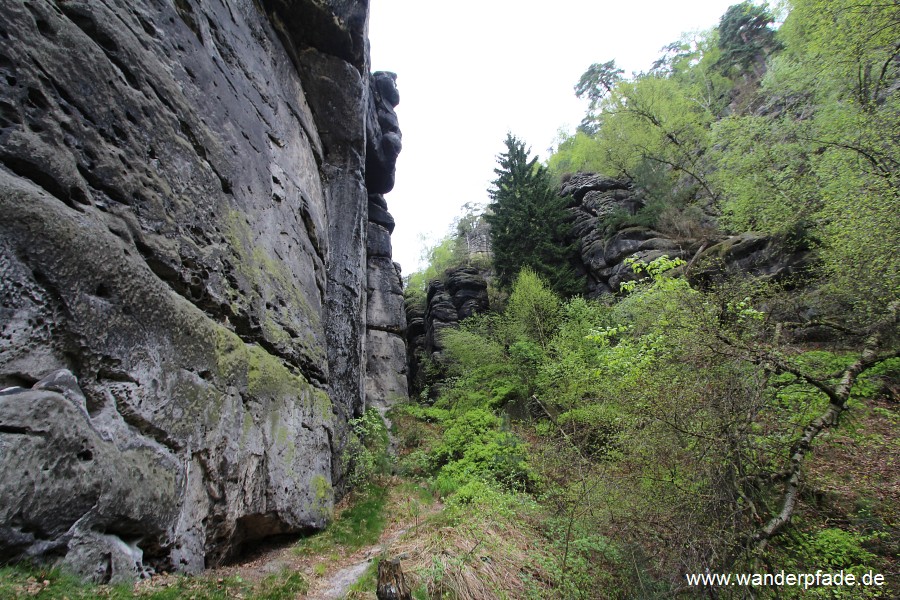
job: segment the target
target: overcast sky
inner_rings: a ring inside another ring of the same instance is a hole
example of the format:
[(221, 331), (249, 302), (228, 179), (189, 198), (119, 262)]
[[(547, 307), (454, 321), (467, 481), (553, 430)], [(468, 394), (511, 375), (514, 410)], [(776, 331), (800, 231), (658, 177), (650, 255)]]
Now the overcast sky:
[(614, 59), (627, 74), (648, 70), (665, 45), (680, 38), (682, 33), (711, 29), (734, 0), (545, 0), (540, 2), (529, 0), (371, 0), (370, 33), (372, 69), (396, 72), (401, 101), (396, 110), (403, 136), (403, 149), (397, 163), (397, 186), (385, 197), (397, 224), (392, 237), (394, 260), (402, 265), (404, 276), (418, 269), (423, 235), (432, 242), (445, 235), (466, 202), (486, 203), (497, 155), (503, 151), (507, 131), (524, 140), (543, 161), (561, 128), (572, 132), (585, 113), (586, 103), (574, 97), (573, 86), (590, 64)]

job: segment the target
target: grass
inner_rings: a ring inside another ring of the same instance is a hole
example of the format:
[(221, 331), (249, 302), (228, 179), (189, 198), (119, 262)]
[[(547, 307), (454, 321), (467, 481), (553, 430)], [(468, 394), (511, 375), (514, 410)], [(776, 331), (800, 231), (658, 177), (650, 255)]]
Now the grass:
[(388, 485), (372, 483), (352, 499), (352, 503), (342, 511), (337, 519), (323, 531), (301, 541), (294, 549), (299, 555), (312, 555), (327, 554), (339, 548), (344, 550), (351, 551), (377, 543), (387, 521), (385, 511), (389, 495)]
[(279, 573), (274, 573), (267, 576), (262, 580), (256, 593), (259, 600), (286, 600), (296, 598), (298, 594), (305, 594), (309, 588), (309, 583), (298, 573), (285, 570)]
[(451, 597), (470, 600), (505, 598), (549, 597), (549, 575), (541, 565), (552, 559), (546, 553), (546, 546), (538, 530), (537, 506), (520, 495), (498, 491), (478, 493), (460, 503), (451, 498), (444, 510), (427, 516), (417, 527), (392, 546), (390, 554), (404, 556), (403, 569), (415, 598)]
[(32, 568), (21, 565), (0, 568), (0, 598), (9, 599), (35, 598), (41, 600), (76, 600), (141, 598), (151, 600), (175, 600), (183, 598), (191, 598), (195, 600), (223, 600), (237, 598), (248, 600), (286, 600), (295, 598), (308, 590), (309, 585), (299, 573), (285, 571), (269, 575), (254, 584), (239, 577), (216, 578), (208, 576), (165, 576), (131, 584), (113, 585), (97, 585), (85, 583), (76, 577), (57, 569)]
[(376, 593), (378, 573), (378, 565), (381, 559), (376, 559), (371, 562), (362, 575), (348, 590), (344, 600), (376, 600)]

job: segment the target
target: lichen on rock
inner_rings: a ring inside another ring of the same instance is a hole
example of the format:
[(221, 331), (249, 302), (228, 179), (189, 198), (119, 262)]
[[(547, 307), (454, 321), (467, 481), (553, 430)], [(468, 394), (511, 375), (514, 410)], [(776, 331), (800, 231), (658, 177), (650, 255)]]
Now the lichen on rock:
[(371, 118), (384, 133), (375, 162), (392, 175), (400, 138), (395, 119), (369, 109), (390, 104), (391, 89), (368, 72), (366, 29), (368, 3), (264, 0), (260, 3), (36, 2), (2, 4), (0, 120), (0, 400), (0, 561), (59, 562), (95, 581), (120, 581), (154, 570), (198, 571), (235, 555), (247, 541), (324, 527), (342, 486), (346, 424), (366, 403), (366, 306), (368, 211), (367, 129)]

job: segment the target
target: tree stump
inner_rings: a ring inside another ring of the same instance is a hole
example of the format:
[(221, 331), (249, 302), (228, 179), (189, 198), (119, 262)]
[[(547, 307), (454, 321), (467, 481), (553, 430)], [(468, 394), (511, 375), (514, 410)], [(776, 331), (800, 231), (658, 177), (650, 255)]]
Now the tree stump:
[(412, 600), (411, 594), (406, 582), (401, 568), (399, 559), (384, 560), (379, 563), (376, 596), (378, 600)]

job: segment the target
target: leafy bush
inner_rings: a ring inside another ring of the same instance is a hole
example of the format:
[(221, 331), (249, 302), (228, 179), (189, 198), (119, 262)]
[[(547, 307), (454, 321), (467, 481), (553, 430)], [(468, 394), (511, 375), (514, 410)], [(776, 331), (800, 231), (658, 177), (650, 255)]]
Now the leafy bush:
[(389, 469), (389, 461), (387, 452), (389, 443), (387, 428), (379, 412), (373, 407), (368, 407), (361, 417), (349, 421), (351, 432), (348, 444), (348, 448), (344, 455), (346, 462), (345, 469), (348, 481), (352, 487), (369, 485), (376, 475), (386, 473)]

